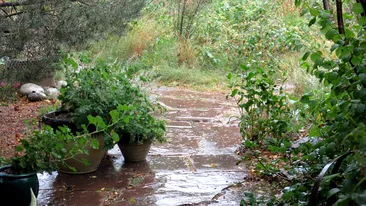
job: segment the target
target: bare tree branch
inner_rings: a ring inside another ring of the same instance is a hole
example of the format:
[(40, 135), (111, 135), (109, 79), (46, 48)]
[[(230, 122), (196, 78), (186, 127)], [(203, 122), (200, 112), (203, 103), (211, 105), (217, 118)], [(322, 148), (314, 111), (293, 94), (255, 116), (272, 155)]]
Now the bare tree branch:
[(323, 4), (324, 10), (329, 10), (330, 9), (328, 0), (323, 0)]
[(4, 17), (7, 18), (13, 16), (22, 14), (24, 12), (18, 12), (10, 14), (9, 14)]
[(179, 37), (181, 37), (183, 33), (183, 31), (184, 17), (185, 13), (187, 4), (187, 0), (183, 0), (183, 6), (181, 14), (182, 15), (181, 17), (180, 24), (179, 33)]
[(337, 19), (338, 27), (339, 34), (343, 34), (345, 33), (344, 26), (342, 7), (342, 0), (336, 0), (337, 15)]

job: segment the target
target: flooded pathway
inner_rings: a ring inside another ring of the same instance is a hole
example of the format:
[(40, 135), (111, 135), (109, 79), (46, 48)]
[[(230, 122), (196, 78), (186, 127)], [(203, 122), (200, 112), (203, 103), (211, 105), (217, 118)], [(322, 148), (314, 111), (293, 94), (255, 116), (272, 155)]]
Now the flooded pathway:
[(145, 206), (156, 205), (239, 205), (244, 191), (242, 183), (247, 174), (244, 164), (237, 166), (236, 163), (239, 158), (235, 153), (241, 141), (241, 137), (237, 123), (228, 124), (229, 117), (236, 114), (235, 102), (226, 101), (224, 93), (206, 93), (160, 87), (153, 92), (159, 102), (167, 108), (165, 116), (167, 123), (167, 135), (169, 142), (164, 144), (154, 144), (151, 149), (146, 162), (134, 163), (125, 163), (118, 146), (110, 150), (97, 171), (89, 174), (81, 175), (68, 175), (55, 172), (51, 175), (47, 174), (39, 174), (40, 184), (40, 193), (37, 199), (40, 205), (75, 206), (112, 205), (116, 206), (131, 205)]

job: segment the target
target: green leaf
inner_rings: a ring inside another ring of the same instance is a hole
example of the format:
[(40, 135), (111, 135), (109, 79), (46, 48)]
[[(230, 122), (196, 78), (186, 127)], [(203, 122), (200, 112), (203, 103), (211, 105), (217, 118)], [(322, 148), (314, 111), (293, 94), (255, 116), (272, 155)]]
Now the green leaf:
[(247, 71), (249, 70), (249, 67), (245, 66), (246, 65), (242, 65), (240, 66), (242, 70)]
[(327, 197), (329, 198), (334, 195), (341, 191), (339, 188), (334, 188), (332, 189), (328, 192)]
[(358, 20), (358, 24), (363, 25), (361, 26), (365, 26), (366, 24), (366, 17), (364, 16), (360, 17)]
[(360, 75), (359, 73), (359, 78), (365, 85), (366, 83), (366, 74), (365, 73), (361, 73)]
[(118, 121), (119, 117), (119, 112), (116, 110), (111, 110), (113, 111), (109, 111), (111, 112), (109, 113), (112, 119), (112, 122), (115, 123)]
[(315, 18), (311, 19), (308, 25), (309, 27), (313, 25), (316, 21), (317, 17), (313, 17)]
[(237, 94), (238, 90), (239, 89), (234, 89), (231, 94), (231, 97), (233, 97)]
[(330, 51), (332, 52), (337, 49), (340, 45), (338, 44), (333, 44), (331, 47)]
[(323, 180), (324, 182), (328, 182), (333, 179), (337, 177), (338, 177), (342, 176), (338, 173), (335, 174), (324, 176)]
[(364, 10), (361, 3), (356, 3), (353, 5), (352, 12), (354, 12), (356, 14), (360, 14), (364, 12)]
[(246, 77), (247, 80), (249, 80), (256, 75), (254, 72), (250, 72)]
[(349, 29), (345, 29), (345, 35), (347, 39), (350, 39), (355, 37), (355, 36), (354, 32)]
[(321, 135), (320, 131), (318, 127), (314, 125), (310, 130), (309, 132), (309, 136), (312, 137), (319, 137)]
[(90, 144), (93, 149), (99, 149), (99, 144), (98, 140), (93, 138), (92, 140), (91, 138)]
[(319, 13), (317, 9), (310, 8), (310, 14), (316, 17), (317, 15), (318, 17)]
[(71, 166), (69, 166), (67, 167), (73, 171), (73, 172), (77, 172), (76, 168)]
[(111, 136), (114, 142), (118, 142), (120, 140), (119, 136), (116, 132), (112, 131), (111, 134)]
[(81, 160), (85, 166), (89, 166), (90, 165), (89, 161), (85, 158), (81, 158), (83, 159)]
[(232, 73), (229, 73), (227, 76), (228, 79), (232, 79)]
[(366, 107), (365, 104), (359, 103), (361, 104), (357, 104), (356, 112), (360, 114), (364, 112)]
[(342, 49), (342, 51), (340, 57), (342, 60), (347, 61), (349, 60), (347, 59), (350, 59), (352, 52), (349, 48), (345, 47)]
[(327, 73), (325, 76), (327, 80), (331, 82), (337, 79), (338, 77), (338, 73), (336, 72), (329, 72), (331, 73)]
[(310, 57), (313, 62), (315, 62), (319, 59), (320, 59), (322, 55), (323, 54), (319, 51), (316, 52), (311, 54)]
[(330, 29), (326, 32), (325, 37), (329, 40), (333, 40), (335, 35), (339, 34), (338, 33), (335, 29)]
[(309, 57), (310, 53), (311, 52), (307, 52), (303, 55), (302, 60), (304, 61)]
[(24, 147), (21, 145), (17, 146), (16, 145), (15, 150), (16, 152), (20, 152), (24, 150)]
[(300, 6), (301, 2), (301, 0), (295, 0), (295, 5), (296, 7)]
[(310, 102), (310, 97), (313, 95), (309, 94), (306, 94), (302, 96), (300, 100), (300, 102), (305, 103), (306, 104)]

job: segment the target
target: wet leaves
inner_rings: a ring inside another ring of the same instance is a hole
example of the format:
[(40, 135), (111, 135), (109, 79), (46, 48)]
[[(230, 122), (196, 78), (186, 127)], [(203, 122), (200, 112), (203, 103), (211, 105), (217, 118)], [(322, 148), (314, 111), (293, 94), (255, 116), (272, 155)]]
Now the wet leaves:
[(128, 178), (129, 186), (128, 185), (127, 189), (131, 189), (135, 187), (137, 185), (143, 182), (145, 178), (145, 175), (143, 174), (135, 174), (134, 177)]
[(15, 104), (0, 104), (0, 156), (3, 156), (7, 158), (16, 155), (14, 148), (19, 144), (20, 140), (25, 136), (26, 126), (24, 122), (26, 120), (34, 119), (38, 119), (39, 115), (38, 110), (43, 107), (51, 105), (53, 103), (44, 101), (40, 102), (30, 102), (23, 98), (19, 97), (19, 98)]

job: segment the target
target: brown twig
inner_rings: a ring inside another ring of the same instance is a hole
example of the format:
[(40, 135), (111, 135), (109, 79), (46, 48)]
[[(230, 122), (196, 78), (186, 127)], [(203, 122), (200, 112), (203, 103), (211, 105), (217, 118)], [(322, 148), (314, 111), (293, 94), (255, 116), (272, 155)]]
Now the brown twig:
[(18, 12), (10, 14), (9, 14), (4, 17), (7, 18), (13, 16), (22, 14), (24, 12)]

